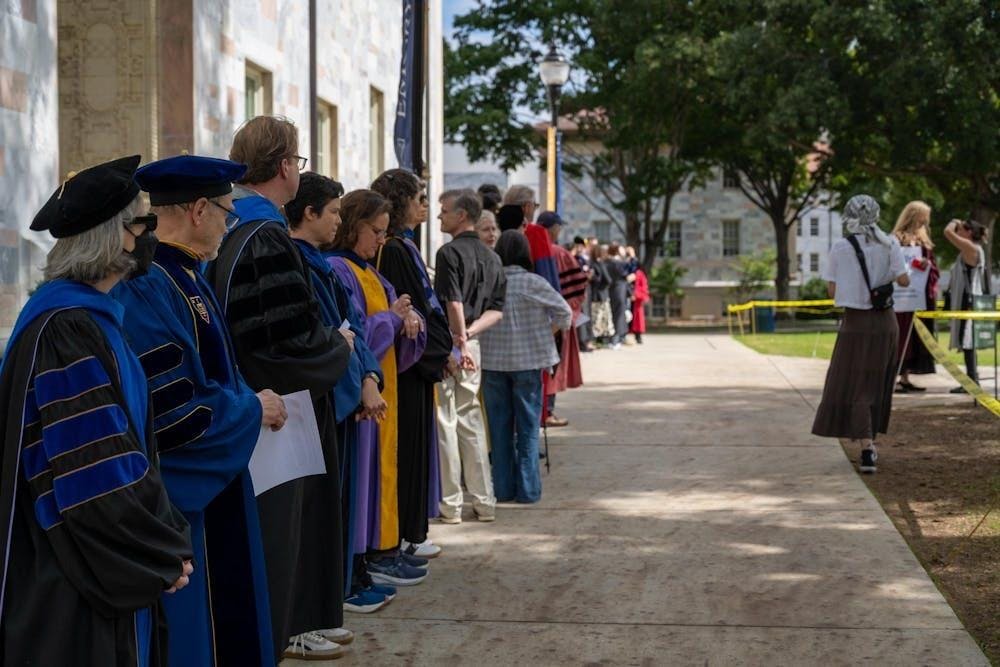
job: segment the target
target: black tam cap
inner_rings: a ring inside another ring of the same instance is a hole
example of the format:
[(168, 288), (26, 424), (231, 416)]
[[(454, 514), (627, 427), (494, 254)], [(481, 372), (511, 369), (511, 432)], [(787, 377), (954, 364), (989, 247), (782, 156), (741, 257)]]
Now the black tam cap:
[(97, 165), (76, 173), (71, 173), (38, 212), (30, 225), (30, 229), (36, 231), (48, 231), (55, 238), (63, 238), (80, 234), (105, 222), (126, 208), (141, 191), (133, 178), (141, 158), (138, 154)]
[(232, 182), (239, 180), (247, 170), (246, 165), (229, 160), (191, 155), (180, 155), (153, 162), (143, 166), (136, 173), (135, 178), (142, 190), (148, 192), (151, 206), (158, 206), (193, 202), (203, 197), (210, 198), (224, 195), (232, 192)]

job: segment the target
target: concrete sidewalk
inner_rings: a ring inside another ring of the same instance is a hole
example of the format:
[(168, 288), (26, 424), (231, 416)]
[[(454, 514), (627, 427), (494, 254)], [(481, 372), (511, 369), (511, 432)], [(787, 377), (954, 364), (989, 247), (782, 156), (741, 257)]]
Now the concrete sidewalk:
[(825, 371), (825, 363), (785, 363), (753, 352), (725, 336), (650, 335), (644, 346), (584, 355), (585, 388), (561, 395), (558, 412), (572, 421), (569, 428), (550, 431), (552, 473), (543, 476), (544, 498), (537, 506), (499, 506), (496, 524), (477, 523), (468, 508), (462, 526), (432, 525), (432, 539), (446, 549), (421, 587), (402, 589), (393, 603), (373, 616), (348, 615), (347, 623), (359, 636), (341, 664), (492, 665), (794, 665), (813, 664), (984, 665), (988, 663), (846, 459), (838, 443), (808, 434)]

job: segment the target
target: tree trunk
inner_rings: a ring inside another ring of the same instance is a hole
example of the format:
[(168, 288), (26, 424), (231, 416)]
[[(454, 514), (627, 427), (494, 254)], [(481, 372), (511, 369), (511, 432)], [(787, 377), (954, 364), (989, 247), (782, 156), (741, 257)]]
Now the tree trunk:
[(775, 233), (776, 251), (776, 273), (775, 280), (776, 300), (789, 300), (790, 264), (788, 242), (790, 229), (786, 222), (783, 214), (779, 217), (773, 213), (771, 217)]

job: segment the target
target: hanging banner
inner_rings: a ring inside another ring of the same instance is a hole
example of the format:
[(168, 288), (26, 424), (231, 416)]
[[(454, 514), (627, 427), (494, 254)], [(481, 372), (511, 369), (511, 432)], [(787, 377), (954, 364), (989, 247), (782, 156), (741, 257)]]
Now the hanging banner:
[(402, 0), (402, 52), (400, 66), (400, 75), (394, 131), (394, 147), (399, 167), (414, 170), (413, 157), (413, 120), (415, 112), (415, 101), (417, 97), (414, 78), (415, 72), (416, 21), (416, 0)]

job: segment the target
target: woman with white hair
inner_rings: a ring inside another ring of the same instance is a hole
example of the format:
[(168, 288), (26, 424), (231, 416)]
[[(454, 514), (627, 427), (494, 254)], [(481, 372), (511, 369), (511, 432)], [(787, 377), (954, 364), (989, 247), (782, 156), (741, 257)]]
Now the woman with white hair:
[(133, 178), (140, 157), (133, 156), (93, 167), (68, 178), (35, 216), (31, 229), (49, 232), (57, 239), (44, 266), (45, 280), (18, 316), (0, 373), (0, 400), (6, 411), (0, 481), (0, 521), (11, 529), (0, 531), (0, 553), (7, 554), (0, 579), (0, 643), (2, 664), (66, 665), (70, 664), (166, 666), (166, 641), (160, 598), (185, 586), (193, 569), (188, 523), (170, 503), (159, 474), (146, 379), (138, 359), (124, 340), (123, 307), (107, 294), (117, 282), (146, 271), (154, 257), (156, 216), (140, 215), (139, 189)]
[(887, 433), (895, 378), (899, 330), (892, 306), (893, 281), (904, 287), (910, 283), (898, 239), (885, 234), (878, 226), (880, 207), (869, 195), (857, 195), (849, 200), (843, 212), (847, 235), (832, 246), (824, 277), (828, 282), (828, 292), (837, 305), (845, 309), (812, 431), (816, 435), (861, 441), (860, 472), (875, 473), (877, 456), (874, 440), (878, 433)]

